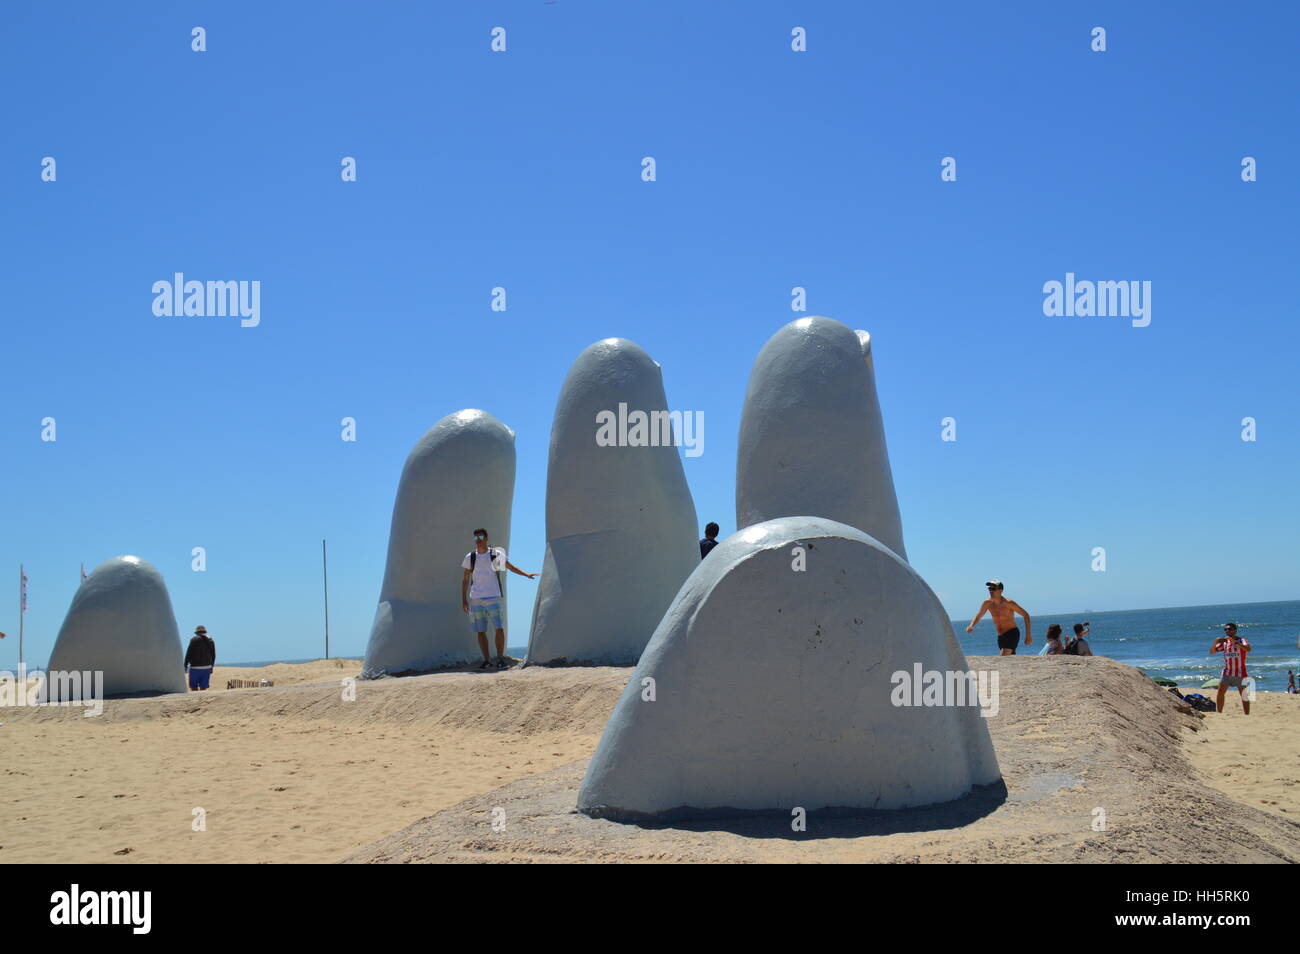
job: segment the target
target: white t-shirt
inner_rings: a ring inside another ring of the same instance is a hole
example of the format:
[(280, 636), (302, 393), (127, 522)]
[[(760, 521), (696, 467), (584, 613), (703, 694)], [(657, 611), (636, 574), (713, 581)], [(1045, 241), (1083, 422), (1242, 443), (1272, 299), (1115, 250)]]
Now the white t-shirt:
[[(479, 554), (473, 567), (469, 597), (477, 599), (495, 599), (502, 596), (496, 572), (505, 569), (506, 553), (503, 548), (489, 547), (487, 553)], [(467, 553), (461, 566), (465, 569), (471, 569), (470, 553)]]

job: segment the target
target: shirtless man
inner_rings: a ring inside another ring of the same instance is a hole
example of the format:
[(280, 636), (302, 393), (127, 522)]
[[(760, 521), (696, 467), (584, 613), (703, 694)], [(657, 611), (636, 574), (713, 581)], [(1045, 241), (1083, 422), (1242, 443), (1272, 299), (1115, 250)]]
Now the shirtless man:
[(1001, 656), (1014, 655), (1020, 639), (1020, 632), (1014, 621), (1014, 614), (1019, 613), (1025, 620), (1025, 646), (1032, 645), (1030, 616), (1021, 606), (1003, 596), (1004, 584), (999, 580), (990, 580), (985, 584), (989, 591), (989, 598), (983, 602), (977, 614), (965, 631), (969, 634), (986, 612), (990, 613), (998, 632), (997, 641)]

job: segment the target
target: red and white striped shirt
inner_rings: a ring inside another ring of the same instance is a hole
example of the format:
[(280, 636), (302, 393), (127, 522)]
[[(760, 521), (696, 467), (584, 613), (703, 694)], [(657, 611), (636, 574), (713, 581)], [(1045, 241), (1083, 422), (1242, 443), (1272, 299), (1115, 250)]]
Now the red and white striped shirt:
[(1247, 677), (1245, 653), (1241, 646), (1249, 647), (1249, 643), (1243, 639), (1228, 638), (1224, 643), (1222, 649), (1224, 656), (1224, 666), (1222, 676), (1227, 677)]

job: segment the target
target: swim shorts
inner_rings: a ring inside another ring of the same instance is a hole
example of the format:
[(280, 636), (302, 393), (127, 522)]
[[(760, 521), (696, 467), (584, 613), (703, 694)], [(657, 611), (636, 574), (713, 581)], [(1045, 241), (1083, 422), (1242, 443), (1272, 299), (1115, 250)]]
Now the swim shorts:
[(189, 688), (193, 690), (202, 689), (208, 689), (212, 672), (212, 667), (197, 667), (191, 666), (189, 672)]
[(1221, 677), (1219, 685), (1223, 687), (1242, 689), (1247, 688), (1243, 682), (1249, 677), (1239, 676), (1229, 676), (1225, 675)]
[(470, 597), (468, 601), (474, 630), (479, 633), (484, 633), (490, 627), (495, 630), (503, 628), (500, 598), (480, 599)]
[(1000, 650), (1005, 649), (1009, 649), (1014, 652), (1020, 641), (1020, 632), (1017, 626), (1012, 628), (998, 635), (997, 643)]

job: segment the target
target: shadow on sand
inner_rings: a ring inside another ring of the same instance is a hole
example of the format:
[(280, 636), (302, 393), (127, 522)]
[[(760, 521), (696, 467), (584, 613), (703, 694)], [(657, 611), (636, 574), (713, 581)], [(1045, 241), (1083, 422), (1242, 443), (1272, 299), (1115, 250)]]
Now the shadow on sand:
[(505, 671), (522, 668), (522, 661), (507, 654), (504, 658), (506, 665), (503, 670), (495, 665), (484, 668), (481, 661), (421, 670), (405, 670), (397, 672), (373, 672), (363, 671), (358, 678), (365, 680), (374, 680), (390, 678), (399, 678), (446, 673), (492, 674)]
[(992, 784), (974, 787), (971, 793), (955, 801), (917, 808), (885, 811), (871, 811), (859, 809), (828, 808), (807, 812), (809, 831), (792, 830), (792, 810), (747, 811), (732, 809), (703, 810), (683, 808), (657, 816), (653, 819), (611, 813), (594, 816), (607, 820), (629, 824), (647, 831), (670, 830), (685, 832), (725, 832), (748, 838), (761, 838), (797, 841), (870, 836), (945, 830), (967, 826), (994, 812), (1006, 802), (1008, 794), (1005, 783), (1001, 779)]

